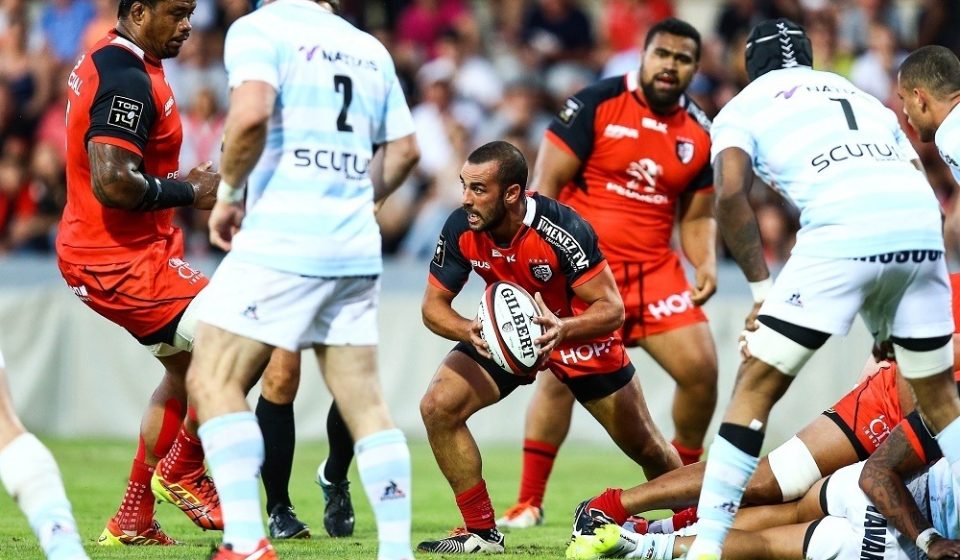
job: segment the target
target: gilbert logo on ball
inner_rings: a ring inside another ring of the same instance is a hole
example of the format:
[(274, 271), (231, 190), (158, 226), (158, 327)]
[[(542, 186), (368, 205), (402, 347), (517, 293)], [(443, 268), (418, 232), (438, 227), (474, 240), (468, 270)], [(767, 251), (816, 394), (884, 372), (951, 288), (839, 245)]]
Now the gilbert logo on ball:
[(521, 287), (511, 282), (500, 281), (489, 285), (484, 292), (478, 311), (478, 317), (481, 323), (481, 333), (488, 345), (494, 361), (500, 368), (516, 375), (531, 375), (536, 373), (539, 359), (539, 349), (534, 340), (543, 334), (543, 327), (532, 320), (541, 314), (532, 295)]

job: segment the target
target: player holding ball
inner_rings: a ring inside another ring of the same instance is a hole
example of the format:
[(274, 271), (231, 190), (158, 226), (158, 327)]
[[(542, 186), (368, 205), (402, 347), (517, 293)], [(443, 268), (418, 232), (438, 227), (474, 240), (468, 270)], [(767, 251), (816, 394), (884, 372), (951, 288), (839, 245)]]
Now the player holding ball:
[(421, 542), (420, 551), (453, 554), (504, 551), (504, 538), (495, 527), (494, 511), (481, 474), (481, 456), (465, 422), (476, 412), (501, 400), (519, 386), (532, 383), (536, 377), (510, 374), (495, 363), (482, 336), (480, 321), (463, 317), (451, 305), (473, 269), (489, 284), (501, 280), (513, 282), (535, 296), (541, 315), (533, 320), (544, 329), (536, 341), (542, 365), (568, 386), (579, 402), (600, 422), (620, 448), (643, 468), (648, 480), (680, 466), (680, 459), (652, 422), (638, 381), (617, 331), (623, 322), (624, 307), (609, 266), (600, 251), (594, 230), (572, 210), (547, 197), (526, 193), (527, 163), (517, 147), (499, 140), (479, 147), (469, 155), (460, 173), (463, 187), (462, 207), (449, 216), (437, 245), (422, 306), (423, 322), (436, 334), (457, 342), (438, 370), (419, 405), (434, 456), (452, 488), (465, 525), (441, 540)]

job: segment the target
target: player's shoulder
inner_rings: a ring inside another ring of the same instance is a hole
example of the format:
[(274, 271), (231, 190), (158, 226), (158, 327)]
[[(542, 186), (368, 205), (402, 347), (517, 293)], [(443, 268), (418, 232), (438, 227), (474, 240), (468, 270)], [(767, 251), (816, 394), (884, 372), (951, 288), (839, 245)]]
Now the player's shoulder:
[(90, 58), (101, 75), (107, 75), (118, 72), (139, 72), (147, 76), (143, 53), (133, 45), (128, 46), (120, 42), (108, 42), (91, 52)]
[(571, 207), (556, 200), (534, 192), (531, 197), (536, 206), (532, 227), (542, 235), (549, 234), (556, 228), (570, 232), (588, 231), (592, 233), (592, 227)]
[[(463, 234), (469, 230), (469, 226), (467, 212), (462, 207), (456, 209), (451, 212), (446, 221), (443, 228), (443, 235), (448, 238), (454, 236), (458, 238)], [(454, 239), (448, 239), (449, 242)]]
[(584, 104), (595, 106), (600, 104), (607, 100), (615, 98), (628, 92), (625, 81), (625, 77), (621, 75), (605, 78), (587, 86), (576, 93), (570, 99), (577, 100)]

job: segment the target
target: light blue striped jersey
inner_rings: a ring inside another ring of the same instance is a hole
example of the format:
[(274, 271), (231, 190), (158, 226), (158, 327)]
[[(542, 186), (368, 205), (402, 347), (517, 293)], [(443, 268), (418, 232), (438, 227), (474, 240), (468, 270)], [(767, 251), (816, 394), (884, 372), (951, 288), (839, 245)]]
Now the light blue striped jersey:
[(735, 147), (746, 151), (758, 176), (799, 208), (801, 227), (793, 253), (828, 258), (860, 257), (902, 250), (943, 250), (940, 206), (923, 174), (910, 161), (918, 158), (892, 111), (839, 75), (803, 67), (769, 71), (747, 86), (720, 111), (711, 129), (713, 159), (724, 149)]
[(948, 166), (955, 180), (960, 183), (960, 147), (960, 110), (955, 106), (947, 116), (938, 128), (935, 137), (935, 143), (938, 149), (941, 158)]
[(265, 149), (248, 182), (247, 215), (233, 242), (231, 257), (275, 269), (311, 276), (352, 276), (378, 274), (382, 271), (380, 231), (374, 217), (372, 184), (369, 171), (374, 146), (413, 134), (415, 129), (389, 54), (380, 42), (310, 0), (277, 0), (237, 20), (228, 30), (224, 55), (231, 88), (249, 80), (267, 82), (278, 92), (269, 127)]

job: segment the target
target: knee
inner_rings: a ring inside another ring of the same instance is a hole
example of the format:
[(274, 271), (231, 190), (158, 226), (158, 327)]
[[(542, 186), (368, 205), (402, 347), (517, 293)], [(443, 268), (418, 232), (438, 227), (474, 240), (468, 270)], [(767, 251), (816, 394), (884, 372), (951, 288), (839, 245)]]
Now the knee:
[(201, 401), (207, 399), (211, 394), (215, 392), (215, 389), (211, 387), (212, 383), (212, 379), (208, 372), (201, 371), (199, 367), (191, 366), (188, 370), (186, 376), (186, 387), (188, 395), (191, 399)]
[(299, 368), (281, 367), (268, 367), (262, 379), (261, 390), (263, 396), (273, 403), (288, 403), (293, 401), (298, 390), (300, 378), (300, 373)]
[(432, 390), (427, 392), (420, 401), (420, 411), (424, 424), (427, 429), (440, 429), (454, 425), (463, 421), (462, 414), (458, 412), (457, 407), (452, 406), (450, 399), (444, 397), (441, 392)]

